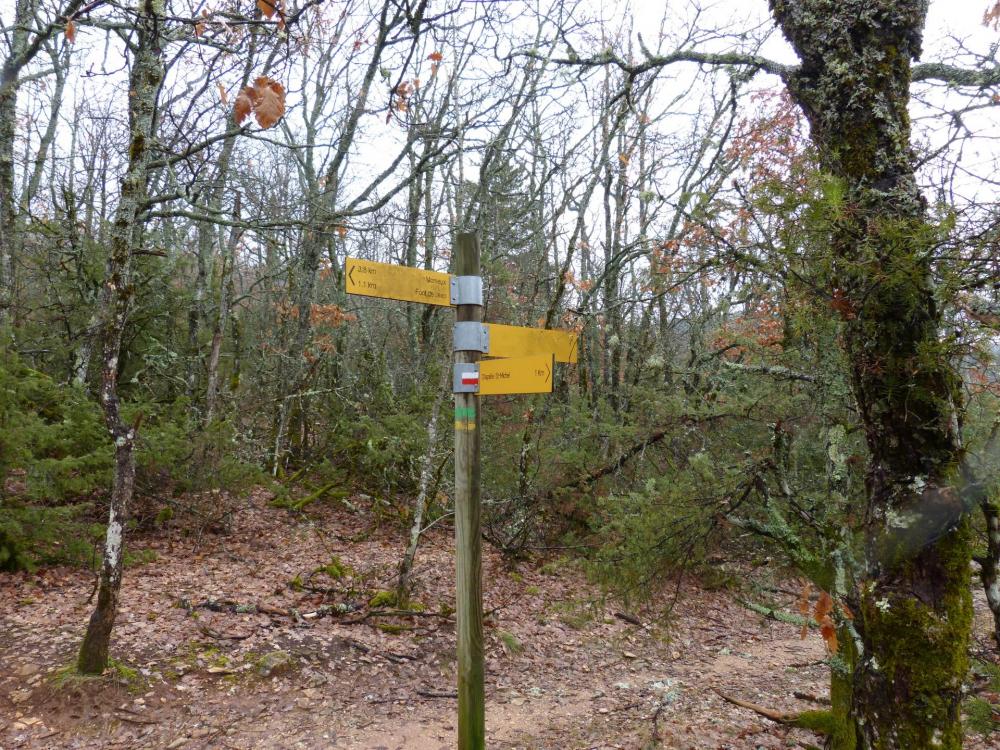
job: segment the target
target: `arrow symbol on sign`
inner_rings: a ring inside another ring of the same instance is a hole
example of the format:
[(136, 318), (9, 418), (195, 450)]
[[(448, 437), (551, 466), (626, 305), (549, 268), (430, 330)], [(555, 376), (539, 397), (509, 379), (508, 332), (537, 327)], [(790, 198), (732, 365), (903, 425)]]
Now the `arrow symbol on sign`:
[(546, 381), (544, 382), (550, 382), (551, 380), (551, 365), (547, 363), (546, 366)]
[(348, 277), (351, 283), (354, 284), (353, 279), (353, 273), (356, 267), (352, 265), (348, 273)]

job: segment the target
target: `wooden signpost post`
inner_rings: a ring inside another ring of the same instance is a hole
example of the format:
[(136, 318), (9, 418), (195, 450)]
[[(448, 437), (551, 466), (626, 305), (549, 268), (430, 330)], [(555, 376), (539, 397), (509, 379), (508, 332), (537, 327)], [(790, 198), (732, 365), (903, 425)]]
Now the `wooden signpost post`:
[(482, 323), (483, 307), (479, 241), (474, 233), (458, 234), (456, 246), (456, 275), (348, 258), (345, 266), (346, 292), (352, 294), (455, 307), (454, 353), (455, 443), (456, 616), (457, 644), (458, 750), (483, 750), (485, 746), (485, 700), (481, 578), (480, 425), (479, 396), (552, 392), (555, 362), (576, 363), (578, 340), (576, 332)]

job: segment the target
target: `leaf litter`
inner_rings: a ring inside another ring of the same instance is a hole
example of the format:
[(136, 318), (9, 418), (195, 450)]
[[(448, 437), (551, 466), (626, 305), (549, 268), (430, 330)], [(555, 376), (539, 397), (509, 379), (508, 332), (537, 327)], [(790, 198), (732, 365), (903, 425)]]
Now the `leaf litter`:
[[(228, 534), (185, 535), (178, 526), (132, 537), (131, 546), (156, 552), (153, 561), (127, 569), (112, 646), (117, 667), (97, 680), (74, 677), (70, 668), (90, 611), (91, 574), (77, 569), (57, 568), (0, 576), (0, 748), (347, 748), (441, 750), (455, 746), (455, 683), (452, 540), (448, 528), (433, 528), (422, 543), (413, 577), (418, 613), (369, 604), (375, 594), (391, 590), (406, 533), (382, 525), (358, 497), (349, 506), (311, 507), (308, 516), (270, 507), (268, 492), (258, 489), (241, 503)], [(718, 692), (789, 712), (811, 708), (827, 693), (826, 644), (815, 634), (803, 640), (797, 625), (766, 619), (743, 608), (730, 592), (687, 589), (665, 622), (657, 622), (655, 610), (630, 614), (596, 590), (570, 562), (510, 565), (487, 546), (483, 549), (488, 747), (503, 750), (647, 748), (734, 749), (809, 746), (820, 741), (811, 733), (782, 726), (724, 700)], [(965, 747), (976, 750), (992, 746), (986, 738), (970, 737)], [(988, 620), (977, 597), (977, 624), (982, 631)], [(792, 594), (785, 609), (803, 607)]]

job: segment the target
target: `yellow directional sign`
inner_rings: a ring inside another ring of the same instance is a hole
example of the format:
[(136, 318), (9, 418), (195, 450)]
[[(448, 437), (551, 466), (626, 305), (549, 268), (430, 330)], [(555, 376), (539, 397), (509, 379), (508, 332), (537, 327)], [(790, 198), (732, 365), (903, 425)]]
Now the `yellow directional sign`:
[(403, 266), (393, 265), (352, 258), (347, 258), (345, 272), (347, 293), (351, 294), (384, 298), (444, 306), (450, 306), (450, 274)]
[(554, 354), (556, 362), (569, 363), (577, 363), (578, 349), (578, 334), (573, 331), (550, 329), (539, 329), (488, 323), (489, 333), (489, 347), (488, 356), (505, 358), (544, 354)]
[(553, 354), (492, 360), (482, 360), (479, 364), (479, 395), (519, 394), (526, 393), (552, 393), (554, 362)]

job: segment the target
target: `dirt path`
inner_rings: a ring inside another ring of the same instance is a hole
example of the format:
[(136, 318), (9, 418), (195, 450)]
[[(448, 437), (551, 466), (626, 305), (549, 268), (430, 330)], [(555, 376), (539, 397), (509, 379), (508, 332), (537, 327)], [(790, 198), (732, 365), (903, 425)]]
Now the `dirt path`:
[[(417, 599), (426, 607), (420, 616), (363, 618), (371, 593), (390, 586), (403, 536), (370, 528), (370, 518), (322, 508), (306, 520), (268, 507), (261, 492), (252, 498), (229, 536), (205, 536), (199, 544), (173, 530), (136, 541), (156, 553), (155, 561), (128, 570), (113, 653), (135, 671), (88, 681), (60, 674), (71, 661), (89, 613), (90, 578), (78, 570), (0, 576), (0, 748), (329, 748), (443, 750), (454, 746), (454, 635), (449, 612), (452, 563), (448, 530), (432, 533), (419, 554)], [(490, 553), (484, 564), (487, 629), (488, 747), (503, 750), (634, 748), (779, 748), (819, 741), (807, 732), (788, 730), (723, 700), (716, 691), (786, 710), (809, 708), (792, 693), (825, 695), (824, 645), (817, 635), (801, 641), (797, 628), (753, 615), (724, 592), (690, 591), (680, 600), (667, 623), (627, 623), (567, 563), (511, 569)], [(341, 569), (309, 575), (335, 558)], [(348, 612), (325, 611), (333, 603)], [(989, 747), (976, 739), (968, 747)]]

